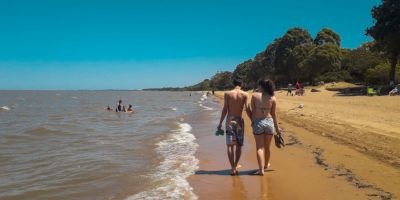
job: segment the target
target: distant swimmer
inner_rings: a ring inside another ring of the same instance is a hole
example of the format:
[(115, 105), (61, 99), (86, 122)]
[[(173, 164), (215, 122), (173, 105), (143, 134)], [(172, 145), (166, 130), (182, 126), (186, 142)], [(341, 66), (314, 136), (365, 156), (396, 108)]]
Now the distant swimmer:
[(110, 111), (112, 111), (112, 108), (108, 105), (105, 109), (105, 110)]
[(127, 110), (127, 112), (134, 112), (134, 110), (131, 104), (130, 104)]
[(122, 104), (122, 100), (119, 100), (117, 104), (117, 106), (115, 110), (117, 112), (126, 112), (125, 106)]

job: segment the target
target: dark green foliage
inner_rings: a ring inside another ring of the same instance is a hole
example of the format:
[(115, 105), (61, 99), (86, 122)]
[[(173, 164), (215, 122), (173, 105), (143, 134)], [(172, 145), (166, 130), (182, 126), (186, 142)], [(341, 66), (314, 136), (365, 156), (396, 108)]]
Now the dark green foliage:
[(362, 45), (362, 46), (358, 48), (353, 50), (349, 49), (342, 49), (342, 69), (348, 71), (355, 82), (365, 82), (367, 81), (365, 76), (367, 69), (372, 68), (381, 63), (387, 62), (386, 61), (383, 56), (377, 52), (371, 50), (371, 44), (367, 43)]
[(386, 54), (390, 61), (391, 65), (390, 69), (388, 73), (391, 81), (395, 81), (395, 76), (396, 66), (398, 62), (398, 58), (400, 54), (400, 0), (382, 0), (382, 5), (376, 6), (372, 9), (372, 17), (374, 18), (375, 24), (371, 27), (366, 30), (367, 34), (373, 37), (376, 41), (376, 45), (382, 49)]
[[(362, 82), (378, 84), (388, 83), (389, 80), (394, 81), (399, 77), (399, 67), (396, 67), (400, 53), (400, 0), (382, 0), (382, 4), (373, 8), (372, 12), (372, 16), (375, 20), (375, 24), (367, 30), (367, 34), (373, 37), (375, 41), (369, 43), (363, 44), (357, 49), (340, 49), (341, 41), (340, 36), (329, 28), (325, 28), (319, 31), (314, 39), (311, 36), (307, 30), (296, 27), (288, 30), (282, 37), (276, 39), (263, 51), (259, 53), (252, 59), (246, 61), (238, 65), (233, 73), (227, 72), (220, 72), (213, 76), (209, 82), (198, 84), (189, 88), (194, 90), (208, 88), (219, 90), (223, 90), (231, 88), (232, 76), (237, 77), (243, 80), (245, 89), (255, 88), (258, 80), (268, 78), (274, 80), (277, 86), (298, 81), (314, 83), (317, 81), (343, 81)], [(390, 65), (386, 64), (389, 59)]]
[(290, 82), (296, 81), (293, 75), (297, 73), (295, 63), (290, 59), (294, 49), (300, 45), (307, 44), (311, 44), (313, 40), (311, 36), (308, 31), (300, 28), (293, 28), (288, 30), (284, 36), (278, 40), (276, 48), (274, 55), (274, 71), (276, 75), (280, 76), (283, 82)]
[(317, 45), (321, 45), (329, 43), (332, 44), (334, 44), (340, 47), (340, 44), (341, 40), (339, 35), (331, 30), (327, 28), (323, 28), (317, 35), (315, 39), (314, 38), (314, 43)]
[(341, 54), (340, 49), (337, 45), (331, 44), (323, 44), (325, 45), (318, 46), (312, 49), (309, 56), (303, 61), (301, 67), (303, 68), (302, 70), (307, 76), (308, 81), (314, 82), (316, 77), (329, 72), (336, 72), (340, 71), (341, 63)]
[(208, 79), (206, 79), (201, 82), (195, 85), (191, 86), (185, 88), (185, 90), (192, 91), (202, 91), (211, 90), (211, 81)]
[[(389, 80), (388, 74), (391, 68), (389, 64), (385, 63), (381, 64), (380, 64), (372, 68), (369, 68), (366, 72), (366, 79), (368, 83), (377, 84), (387, 84)], [(396, 78), (397, 80), (400, 76), (400, 66), (397, 66)]]
[(251, 72), (253, 64), (253, 62), (252, 60), (248, 60), (242, 63), (237, 66), (233, 73), (233, 78), (238, 78), (242, 80), (243, 82), (243, 88), (247, 89), (250, 88), (251, 82), (250, 72)]
[(211, 89), (216, 90), (225, 90), (233, 88), (233, 85), (232, 72), (226, 71), (222, 72), (219, 72), (212, 77), (210, 83), (210, 85)]
[(293, 76), (294, 80), (299, 81), (307, 81), (309, 77), (308, 75), (309, 73), (306, 67), (304, 67), (305, 62), (314, 48), (315, 48), (314, 45), (310, 44), (303, 44), (295, 47), (292, 52), (289, 58), (291, 65), (293, 65), (294, 74)]
[(343, 71), (338, 71), (328, 72), (323, 74), (319, 76), (315, 79), (318, 83), (320, 81), (329, 82), (344, 81), (349, 82), (353, 81), (353, 80), (349, 72), (345, 70), (341, 70)]

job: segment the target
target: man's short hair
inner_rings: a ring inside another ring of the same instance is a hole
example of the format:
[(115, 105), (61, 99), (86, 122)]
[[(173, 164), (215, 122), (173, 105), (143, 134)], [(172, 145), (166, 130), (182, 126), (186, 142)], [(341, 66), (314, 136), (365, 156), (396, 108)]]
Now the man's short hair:
[(237, 86), (242, 86), (242, 80), (238, 78), (235, 78), (233, 81), (233, 85), (236, 87)]

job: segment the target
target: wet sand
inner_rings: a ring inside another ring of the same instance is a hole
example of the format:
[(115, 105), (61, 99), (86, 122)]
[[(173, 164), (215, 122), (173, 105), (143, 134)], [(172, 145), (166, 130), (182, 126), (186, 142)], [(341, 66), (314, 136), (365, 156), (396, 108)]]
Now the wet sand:
[[(226, 155), (225, 138), (212, 135), (202, 135), (198, 137), (199, 149), (196, 155), (200, 160), (200, 168), (195, 175), (189, 177), (189, 182), (200, 199), (326, 199), (397, 199), (400, 195), (399, 141), (400, 134), (399, 125), (400, 97), (347, 97), (337, 96), (335, 92), (323, 90), (319, 93), (311, 93), (307, 90), (306, 96), (299, 97), (286, 96), (286, 92), (278, 92), (278, 113), (281, 125), (285, 130), (285, 135), (287, 146), (283, 149), (278, 149), (272, 145), (271, 171), (267, 172), (264, 177), (246, 175), (251, 171), (257, 169), (254, 140), (249, 123), (249, 119), (245, 116), (246, 129), (245, 144), (240, 164), (243, 166), (239, 176), (233, 177), (229, 176), (229, 163)], [(298, 104), (305, 104), (303, 109), (298, 108)], [(224, 94), (220, 92), (215, 94), (219, 98)]]

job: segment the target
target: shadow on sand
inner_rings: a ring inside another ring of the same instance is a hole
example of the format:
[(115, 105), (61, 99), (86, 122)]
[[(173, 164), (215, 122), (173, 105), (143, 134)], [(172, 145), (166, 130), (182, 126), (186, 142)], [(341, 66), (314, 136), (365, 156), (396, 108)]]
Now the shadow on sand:
[(336, 91), (339, 92), (335, 95), (337, 96), (366, 96), (367, 92), (367, 87), (363, 86), (359, 86), (361, 87), (344, 88), (338, 89), (328, 89), (328, 90), (332, 91)]
[[(194, 173), (197, 175), (215, 175), (226, 176), (230, 176), (231, 171), (230, 169), (226, 169), (224, 170), (198, 170)], [(258, 169), (253, 169), (255, 170), (249, 170), (239, 171), (239, 176), (249, 175), (253, 175), (254, 173), (258, 171)], [(274, 171), (273, 169), (269, 169), (264, 171), (267, 172), (265, 173)]]

